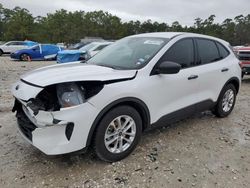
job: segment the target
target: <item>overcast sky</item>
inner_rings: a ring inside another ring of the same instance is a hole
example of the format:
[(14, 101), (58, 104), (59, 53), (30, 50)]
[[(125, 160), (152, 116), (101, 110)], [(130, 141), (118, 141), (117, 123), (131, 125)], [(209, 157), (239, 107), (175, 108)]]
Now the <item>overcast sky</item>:
[(23, 8), (26, 8), (35, 16), (39, 15), (44, 16), (48, 13), (53, 12), (58, 9), (65, 9), (70, 11), (79, 10), (89, 11), (100, 10), (107, 11), (122, 18), (123, 21), (133, 20), (137, 20), (143, 21), (149, 19), (155, 21), (166, 22), (170, 24), (174, 21), (179, 21), (183, 25), (192, 25), (196, 17), (206, 18), (212, 14), (216, 14), (216, 21), (221, 22), (227, 18), (233, 18), (238, 15), (242, 14), (245, 15), (250, 14), (250, 0), (177, 0), (0, 0), (4, 7), (9, 8), (14, 8), (15, 6), (19, 6)]

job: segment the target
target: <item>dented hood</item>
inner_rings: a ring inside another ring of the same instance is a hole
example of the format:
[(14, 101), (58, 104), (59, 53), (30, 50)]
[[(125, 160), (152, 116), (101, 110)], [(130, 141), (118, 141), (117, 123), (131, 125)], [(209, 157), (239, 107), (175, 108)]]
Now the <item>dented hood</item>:
[(108, 81), (122, 79), (126, 79), (133, 78), (136, 74), (136, 70), (115, 70), (111, 68), (101, 66), (93, 65), (82, 63), (76, 62), (78, 63), (71, 63), (56, 65), (54, 65), (37, 69), (26, 74), (22, 76), (21, 75), (21, 79), (32, 84), (43, 87), (54, 84), (58, 83), (78, 81)]

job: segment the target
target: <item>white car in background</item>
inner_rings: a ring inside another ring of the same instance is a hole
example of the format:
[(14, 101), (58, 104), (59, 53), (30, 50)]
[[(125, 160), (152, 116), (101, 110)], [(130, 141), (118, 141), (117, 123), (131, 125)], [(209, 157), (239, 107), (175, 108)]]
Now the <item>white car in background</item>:
[(113, 43), (114, 42), (93, 42), (89, 44), (88, 44), (83, 47), (79, 49), (79, 51), (86, 52), (88, 52), (86, 53), (90, 56), (88, 57), (93, 57), (95, 55), (103, 49)]
[(16, 98), (13, 112), (17, 111), (18, 128), (26, 140), (48, 155), (62, 154), (76, 151), (91, 146), (100, 159), (111, 162), (121, 160), (130, 154), (135, 148), (139, 141), (143, 131), (158, 126), (165, 126), (178, 120), (190, 116), (195, 113), (210, 110), (218, 117), (226, 117), (232, 112), (240, 86), (241, 70), (238, 60), (226, 41), (216, 38), (199, 34), (168, 32), (164, 33), (152, 33), (130, 36), (120, 40), (106, 48), (84, 63), (71, 63), (51, 66), (35, 70), (22, 76), (20, 80), (13, 86), (12, 93)]
[(77, 50), (66, 50), (58, 52), (57, 57), (57, 63), (70, 63), (78, 61), (87, 60), (94, 56), (95, 55), (109, 45), (113, 43), (114, 42), (93, 42), (84, 46)]
[(28, 41), (10, 41), (1, 45), (0, 46), (0, 57), (3, 54), (10, 54), (15, 52), (16, 51), (29, 48), (30, 47), (37, 44), (36, 42)]

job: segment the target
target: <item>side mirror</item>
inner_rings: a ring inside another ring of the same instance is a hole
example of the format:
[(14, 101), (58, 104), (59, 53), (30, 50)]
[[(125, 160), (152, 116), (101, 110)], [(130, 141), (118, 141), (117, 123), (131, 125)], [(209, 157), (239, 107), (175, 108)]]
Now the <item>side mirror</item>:
[(180, 71), (181, 67), (181, 65), (177, 63), (168, 61), (164, 61), (160, 63), (155, 69), (153, 73), (153, 75), (160, 74), (176, 74)]

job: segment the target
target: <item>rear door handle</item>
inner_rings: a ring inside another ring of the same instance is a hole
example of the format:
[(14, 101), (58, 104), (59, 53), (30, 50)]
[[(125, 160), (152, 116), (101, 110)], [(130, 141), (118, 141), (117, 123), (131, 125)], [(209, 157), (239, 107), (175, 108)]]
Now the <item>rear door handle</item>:
[(188, 77), (188, 81), (189, 80), (197, 79), (198, 77), (198, 75), (190, 75), (192, 76)]
[(222, 72), (226, 72), (230, 70), (228, 68), (224, 68), (220, 71)]

